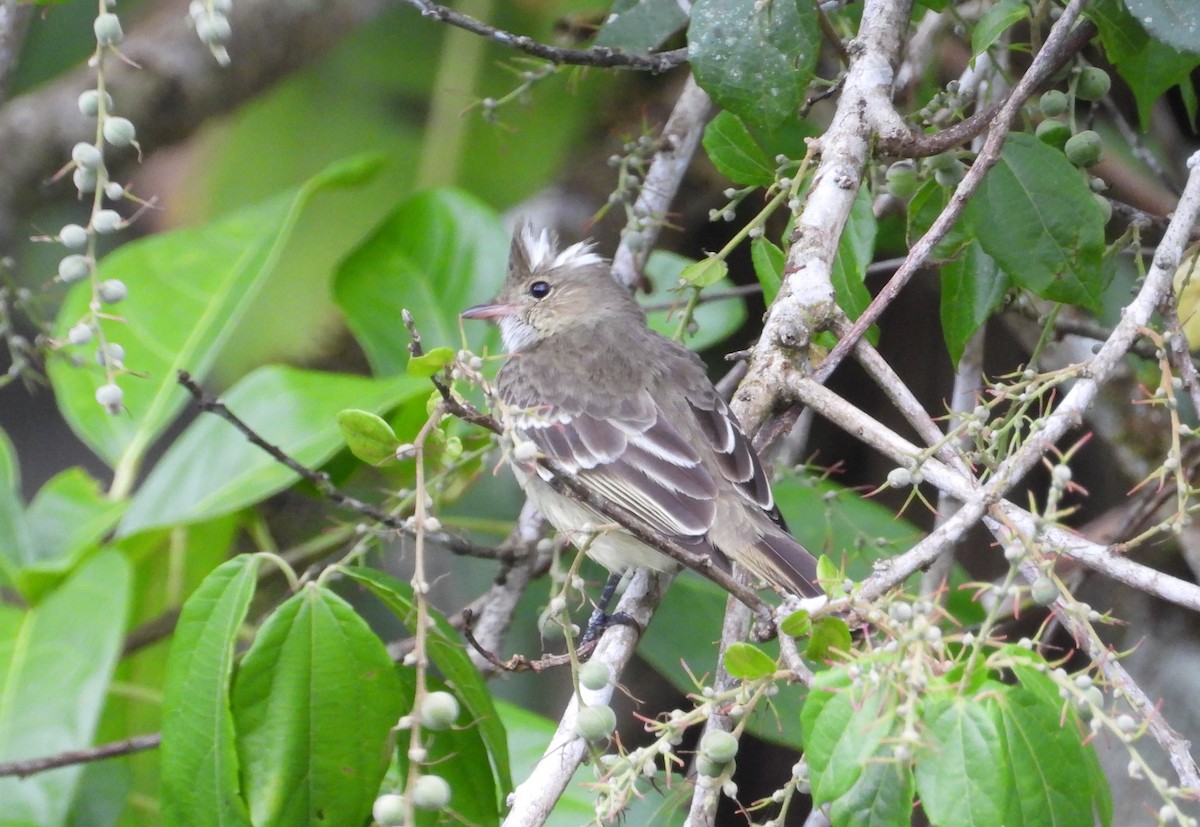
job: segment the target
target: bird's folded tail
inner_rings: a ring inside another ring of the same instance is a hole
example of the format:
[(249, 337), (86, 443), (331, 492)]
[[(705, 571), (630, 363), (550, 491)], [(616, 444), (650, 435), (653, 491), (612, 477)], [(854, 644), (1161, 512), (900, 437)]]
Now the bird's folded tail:
[(788, 534), (773, 527), (761, 535), (747, 551), (748, 559), (743, 562), (750, 570), (783, 592), (804, 597), (815, 597), (824, 593), (817, 582), (817, 560), (805, 547)]

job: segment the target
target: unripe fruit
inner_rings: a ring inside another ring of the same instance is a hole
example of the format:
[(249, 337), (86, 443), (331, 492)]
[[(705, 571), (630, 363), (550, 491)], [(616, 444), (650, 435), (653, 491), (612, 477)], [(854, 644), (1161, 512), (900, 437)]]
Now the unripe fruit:
[(419, 720), (423, 728), (435, 731), (440, 731), (448, 729), (455, 723), (460, 711), (459, 703), (453, 695), (444, 691), (435, 691), (425, 696), (420, 705)]
[(576, 725), (576, 731), (581, 737), (590, 742), (600, 741), (609, 737), (615, 729), (616, 725), (615, 713), (610, 706), (603, 705), (583, 707), (579, 710)]
[(100, 284), (98, 290), (98, 294), (101, 301), (107, 304), (115, 304), (127, 297), (128, 293), (127, 287), (122, 281), (115, 279), (109, 279)]
[(1087, 67), (1081, 72), (1076, 85), (1076, 96), (1080, 99), (1090, 101), (1096, 101), (1107, 95), (1111, 87), (1111, 79), (1107, 72), (1097, 67)]
[(123, 41), (123, 31), (119, 19), (115, 14), (107, 13), (101, 13), (95, 20), (93, 26), (97, 42), (102, 46), (113, 46)]
[(93, 216), (91, 224), (93, 229), (98, 233), (103, 234), (108, 234), (117, 231), (121, 227), (123, 219), (119, 213), (114, 210), (100, 210)]
[(122, 408), (123, 396), (123, 391), (118, 385), (111, 383), (99, 386), (95, 393), (95, 400), (111, 414), (115, 414), (120, 412)]
[(908, 199), (915, 193), (919, 185), (919, 180), (916, 168), (912, 161), (904, 160), (891, 164), (886, 173), (886, 180), (889, 194), (900, 199)]
[(229, 40), (232, 34), (231, 26), (227, 18), (221, 14), (214, 14), (210, 16), (204, 16), (195, 20), (197, 35), (202, 42), (209, 45), (225, 43)]
[(1067, 95), (1063, 92), (1058, 90), (1050, 90), (1043, 94), (1039, 102), (1039, 106), (1043, 114), (1048, 117), (1052, 118), (1062, 114), (1067, 110), (1069, 102)]
[(93, 338), (93, 331), (90, 325), (84, 323), (80, 323), (73, 326), (68, 333), (68, 340), (71, 344), (78, 345), (82, 345), (87, 343)]
[(696, 774), (710, 778), (715, 778), (724, 774), (729, 767), (728, 763), (720, 762), (715, 762), (702, 753), (697, 755), (695, 762)]
[(1094, 192), (1093, 196), (1101, 212), (1102, 222), (1106, 225), (1111, 219), (1113, 212), (1112, 202), (1104, 196)]
[(87, 232), (85, 228), (76, 224), (68, 224), (63, 226), (59, 233), (59, 241), (65, 246), (72, 249), (81, 249), (86, 245), (88, 238)]
[(1077, 166), (1089, 166), (1096, 163), (1101, 158), (1101, 140), (1099, 135), (1091, 130), (1085, 130), (1073, 136), (1065, 143), (1064, 150), (1069, 161)]
[(90, 262), (85, 256), (76, 254), (64, 257), (58, 264), (58, 276), (61, 281), (68, 284), (76, 283), (88, 277), (91, 271)]
[[(81, 113), (88, 117), (97, 117), (99, 110), (99, 105), (100, 99), (98, 91), (94, 89), (89, 89), (81, 93), (78, 99), (78, 106)], [(106, 92), (104, 96), (105, 106), (106, 110), (111, 110), (113, 106), (113, 101), (110, 95)]]
[(372, 809), (372, 818), (382, 827), (405, 827), (405, 801), (403, 796), (393, 793), (381, 795), (375, 800)]
[(1037, 138), (1044, 143), (1055, 148), (1062, 149), (1071, 136), (1070, 127), (1065, 123), (1055, 120), (1045, 120), (1038, 125), (1035, 132)]
[(120, 344), (113, 342), (109, 342), (102, 347), (97, 349), (95, 356), (96, 361), (101, 367), (106, 366), (119, 367), (123, 364), (125, 356), (124, 348)]
[(1031, 586), (1031, 597), (1034, 602), (1041, 606), (1048, 606), (1053, 603), (1059, 595), (1058, 590), (1054, 583), (1047, 577), (1043, 576), (1037, 578)]
[(579, 671), (579, 681), (584, 688), (595, 691), (601, 690), (609, 684), (611, 673), (608, 665), (600, 661), (589, 661), (582, 665)]
[(701, 754), (718, 763), (725, 764), (732, 760), (736, 756), (738, 749), (738, 740), (731, 733), (720, 730), (712, 730), (705, 733), (700, 742), (700, 748)]
[(125, 187), (118, 182), (110, 181), (105, 186), (105, 194), (109, 199), (114, 201), (122, 199), (125, 195)]
[(133, 143), (136, 137), (136, 130), (132, 122), (126, 118), (120, 117), (112, 117), (105, 120), (103, 128), (103, 134), (106, 141), (115, 146), (127, 146)]
[(98, 181), (98, 177), (95, 170), (87, 167), (77, 167), (73, 174), (73, 182), (80, 193), (90, 193), (95, 191)]
[(103, 155), (100, 149), (94, 145), (86, 142), (78, 142), (72, 149), (72, 160), (81, 167), (92, 169), (96, 169), (103, 165)]
[(442, 810), (450, 803), (452, 791), (449, 784), (444, 778), (434, 775), (426, 775), (418, 778), (409, 792), (414, 806), (423, 810)]
[(956, 187), (964, 176), (965, 170), (961, 164), (956, 162), (952, 165), (944, 168), (937, 168), (934, 173), (934, 180), (941, 186), (947, 188)]

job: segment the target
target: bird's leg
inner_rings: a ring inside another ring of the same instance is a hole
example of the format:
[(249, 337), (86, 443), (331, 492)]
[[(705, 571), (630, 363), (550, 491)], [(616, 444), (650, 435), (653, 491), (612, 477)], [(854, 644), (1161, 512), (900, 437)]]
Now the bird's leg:
[(613, 572), (609, 576), (596, 604), (580, 642), (581, 647), (596, 639), (610, 626), (616, 624), (629, 625), (641, 631), (640, 624), (624, 613), (619, 613), (612, 615), (607, 614), (607, 610), (624, 575), (619, 572)]

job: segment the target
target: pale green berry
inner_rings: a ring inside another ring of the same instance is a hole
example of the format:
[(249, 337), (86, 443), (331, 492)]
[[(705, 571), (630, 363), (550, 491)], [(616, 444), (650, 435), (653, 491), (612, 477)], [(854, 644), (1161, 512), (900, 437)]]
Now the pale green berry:
[(1035, 132), (1036, 137), (1045, 144), (1060, 149), (1064, 147), (1071, 134), (1070, 127), (1065, 123), (1055, 120), (1046, 120), (1037, 125)]
[(579, 681), (584, 688), (595, 691), (601, 690), (608, 685), (611, 677), (611, 672), (607, 664), (600, 661), (589, 661), (582, 665), (579, 671)]
[(403, 796), (393, 793), (388, 793), (379, 796), (375, 801), (372, 808), (372, 818), (382, 827), (405, 827), (405, 800)]
[(1107, 95), (1111, 87), (1111, 79), (1108, 73), (1097, 67), (1087, 67), (1080, 74), (1076, 87), (1076, 96), (1082, 100), (1097, 101)]
[(96, 169), (103, 165), (103, 155), (100, 149), (93, 144), (86, 142), (80, 142), (75, 144), (72, 150), (72, 160), (81, 167), (92, 169)]
[(114, 210), (100, 210), (93, 215), (91, 226), (97, 233), (104, 234), (108, 234), (116, 231), (121, 228), (123, 219), (119, 213)]
[(71, 249), (81, 249), (86, 245), (88, 238), (87, 230), (82, 226), (75, 224), (68, 224), (63, 226), (59, 233), (59, 241), (65, 246)]
[(97, 364), (104, 366), (120, 367), (124, 363), (125, 353), (124, 349), (120, 344), (113, 342), (109, 342), (102, 347), (97, 349), (95, 356)]
[(82, 345), (87, 343), (93, 338), (93, 330), (90, 325), (81, 322), (73, 326), (68, 333), (68, 340), (71, 344), (78, 345)]
[(133, 143), (136, 138), (136, 130), (133, 123), (129, 119), (121, 117), (113, 117), (105, 120), (102, 131), (106, 141), (115, 146), (127, 146)]
[(1049, 117), (1055, 117), (1062, 114), (1067, 110), (1069, 103), (1067, 96), (1064, 92), (1057, 90), (1051, 90), (1042, 95), (1039, 104), (1042, 113)]
[(127, 286), (121, 281), (117, 279), (109, 279), (101, 283), (98, 288), (98, 295), (101, 301), (107, 304), (114, 304), (119, 302), (126, 298), (128, 294)]
[(1037, 578), (1031, 586), (1031, 596), (1034, 602), (1042, 606), (1047, 606), (1053, 603), (1059, 595), (1058, 589), (1053, 582), (1047, 577), (1043, 576)]
[(123, 391), (119, 386), (113, 383), (109, 383), (100, 386), (95, 393), (95, 399), (108, 413), (113, 414), (119, 413), (122, 409), (123, 397)]
[(443, 809), (450, 803), (452, 792), (449, 783), (442, 777), (435, 775), (425, 775), (418, 778), (412, 786), (410, 793), (413, 805), (419, 809), (430, 811)]
[[(98, 91), (94, 89), (89, 89), (81, 93), (78, 99), (78, 107), (81, 113), (88, 117), (96, 117), (99, 112), (100, 95)], [(105, 110), (111, 110), (113, 106), (113, 100), (107, 92), (104, 94)]]
[(58, 276), (61, 281), (68, 284), (76, 283), (90, 276), (91, 268), (88, 258), (83, 255), (76, 254), (66, 256), (58, 264)]
[(123, 31), (119, 19), (115, 14), (107, 13), (101, 13), (95, 20), (93, 26), (96, 39), (101, 46), (113, 46), (123, 41)]
[(1101, 138), (1095, 131), (1085, 130), (1071, 137), (1065, 142), (1064, 150), (1069, 161), (1077, 166), (1089, 166), (1099, 161), (1102, 153)]
[(616, 716), (612, 708), (606, 705), (596, 705), (594, 706), (585, 706), (579, 710), (576, 723), (576, 730), (579, 736), (590, 742), (602, 741), (610, 736), (616, 727)]
[(710, 730), (703, 735), (700, 744), (700, 753), (714, 762), (724, 764), (732, 760), (736, 756), (739, 744), (737, 738), (730, 733), (722, 730)]
[(73, 174), (73, 182), (77, 189), (82, 193), (90, 193), (95, 191), (98, 182), (98, 178), (96, 170), (85, 167), (77, 167)]
[(912, 474), (907, 468), (899, 467), (891, 470), (887, 476), (887, 482), (890, 488), (901, 488), (910, 486), (912, 482)]
[(214, 14), (198, 18), (195, 22), (197, 35), (202, 42), (209, 45), (226, 43), (232, 35), (232, 28), (227, 18), (222, 14)]
[(425, 696), (420, 705), (419, 719), (422, 727), (430, 730), (439, 731), (449, 729), (455, 722), (458, 717), (460, 709), (457, 699), (450, 692), (440, 691), (434, 691)]
[(729, 767), (729, 764), (725, 762), (716, 762), (702, 753), (697, 755), (695, 762), (696, 771), (698, 775), (710, 778), (715, 778), (724, 774)]
[(886, 180), (889, 194), (900, 199), (908, 199), (915, 193), (920, 183), (915, 164), (910, 160), (902, 160), (890, 165), (886, 173)]
[(114, 201), (122, 199), (125, 195), (125, 187), (118, 182), (110, 181), (105, 186), (105, 194), (109, 199)]

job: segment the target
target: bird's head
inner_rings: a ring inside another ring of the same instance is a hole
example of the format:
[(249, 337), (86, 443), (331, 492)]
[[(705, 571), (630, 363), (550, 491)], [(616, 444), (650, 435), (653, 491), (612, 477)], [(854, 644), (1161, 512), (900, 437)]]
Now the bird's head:
[(461, 314), (463, 318), (495, 320), (500, 327), (505, 349), (511, 354), (526, 349), (551, 336), (599, 322), (614, 315), (642, 314), (629, 291), (612, 279), (609, 263), (595, 252), (589, 240), (560, 249), (556, 235), (547, 229), (536, 230), (527, 224), (518, 228), (513, 239), (505, 282), (499, 293), (491, 302), (469, 308)]

